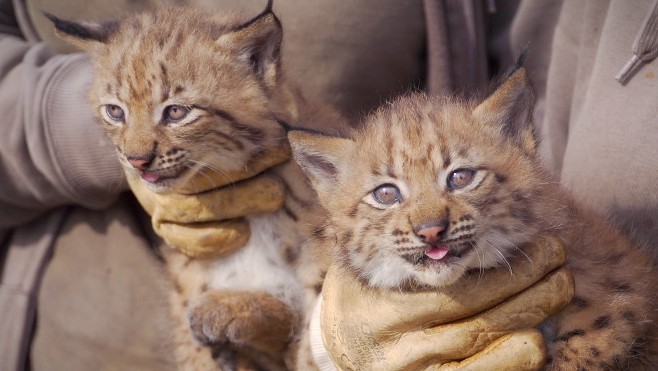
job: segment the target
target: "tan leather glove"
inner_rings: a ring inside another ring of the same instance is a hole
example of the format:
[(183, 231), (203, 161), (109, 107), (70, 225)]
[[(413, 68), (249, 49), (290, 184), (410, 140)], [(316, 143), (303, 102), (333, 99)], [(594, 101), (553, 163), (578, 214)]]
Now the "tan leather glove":
[(546, 348), (542, 335), (533, 328), (567, 305), (573, 297), (574, 286), (571, 274), (561, 266), (565, 261), (564, 249), (555, 238), (543, 238), (525, 252), (529, 256), (517, 259), (512, 263), (513, 275), (505, 268), (486, 271), (482, 276), (474, 274), (443, 290), (406, 292), (391, 290), (377, 290), (365, 286), (351, 273), (337, 267), (329, 270), (322, 291), (323, 301), (320, 318), (323, 341), (335, 365), (343, 370), (538, 370), (546, 361)]
[(164, 239), (167, 244), (193, 258), (207, 258), (220, 256), (231, 252), (245, 245), (250, 235), (249, 225), (244, 216), (256, 213), (264, 213), (276, 211), (283, 205), (285, 194), (284, 186), (278, 179), (260, 174), (263, 170), (287, 161), (290, 157), (289, 147), (281, 147), (252, 160), (243, 172), (223, 173), (206, 171), (195, 175), (187, 185), (179, 189), (175, 193), (159, 194), (152, 192), (138, 176), (127, 174), (129, 186), (142, 206), (150, 214), (154, 231)]

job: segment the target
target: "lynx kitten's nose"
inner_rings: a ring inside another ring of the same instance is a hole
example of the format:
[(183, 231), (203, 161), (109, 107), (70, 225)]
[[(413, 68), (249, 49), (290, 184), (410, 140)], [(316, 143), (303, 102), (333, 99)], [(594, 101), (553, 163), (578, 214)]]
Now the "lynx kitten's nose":
[(421, 226), (414, 230), (415, 234), (420, 237), (422, 241), (426, 243), (431, 244), (435, 242), (440, 239), (440, 235), (446, 228), (442, 225), (438, 225), (434, 225), (426, 226)]
[(135, 169), (142, 170), (146, 169), (151, 162), (153, 160), (154, 156), (147, 156), (145, 157), (127, 157), (127, 160)]

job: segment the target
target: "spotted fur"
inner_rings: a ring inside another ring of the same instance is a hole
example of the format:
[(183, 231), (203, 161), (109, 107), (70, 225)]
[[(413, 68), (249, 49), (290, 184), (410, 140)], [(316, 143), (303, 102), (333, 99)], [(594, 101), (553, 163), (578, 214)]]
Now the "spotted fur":
[(369, 286), (397, 290), (448, 286), (466, 274), (475, 274), (489, 268), (512, 269), (509, 262), (514, 259), (526, 259), (523, 248), (543, 234), (552, 234), (562, 239), (568, 249), (568, 266), (575, 276), (575, 299), (568, 307), (545, 323), (550, 359), (547, 368), (553, 370), (649, 370), (658, 366), (658, 340), (656, 336), (656, 271), (649, 252), (630, 244), (626, 238), (600, 217), (574, 201), (539, 164), (531, 119), (533, 96), (525, 71), (521, 68), (512, 73), (491, 96), (480, 102), (413, 94), (386, 105), (368, 117), (360, 128), (344, 138), (300, 131), (289, 133), (294, 156), (312, 180), (321, 203), (330, 214), (316, 237), (316, 244), (334, 249), (334, 259), (354, 272)]
[[(188, 184), (193, 174), (210, 170), (226, 174), (244, 169), (251, 159), (265, 151), (286, 145), (285, 128), (277, 121), (321, 127), (325, 130), (345, 124), (341, 116), (329, 107), (302, 98), (285, 80), (280, 61), (282, 26), (272, 11), (270, 2), (266, 11), (251, 19), (232, 14), (204, 13), (180, 7), (162, 9), (103, 24), (78, 23), (61, 20), (48, 14), (60, 35), (88, 52), (94, 64), (95, 76), (90, 92), (91, 104), (107, 133), (116, 146), (117, 154), (126, 171), (140, 176), (154, 192), (165, 193)], [(300, 325), (305, 306), (303, 285), (295, 273), (298, 262), (307, 259), (302, 248), (314, 216), (312, 205), (314, 198), (304, 175), (291, 161), (269, 172), (284, 182), (288, 196), (284, 206), (278, 213), (249, 217), (251, 236), (246, 246), (229, 255), (215, 259), (190, 259), (172, 249), (164, 249), (164, 255), (172, 281), (171, 306), (174, 322), (174, 351), (179, 368), (188, 370), (233, 369), (245, 355), (257, 366), (270, 370), (284, 369), (288, 347)]]

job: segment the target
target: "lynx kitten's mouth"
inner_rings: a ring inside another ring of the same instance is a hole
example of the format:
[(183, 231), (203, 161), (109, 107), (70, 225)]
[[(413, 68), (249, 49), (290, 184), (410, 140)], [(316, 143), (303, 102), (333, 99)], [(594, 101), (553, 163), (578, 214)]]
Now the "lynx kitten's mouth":
[(448, 247), (448, 245), (426, 245), (422, 248), (423, 249), (413, 253), (401, 255), (402, 258), (415, 265), (421, 265), (427, 267), (439, 267), (447, 264), (451, 264), (461, 259), (463, 253), (469, 249), (458, 250), (453, 247)]
[(185, 167), (174, 169), (166, 169), (166, 171), (143, 171), (140, 175), (143, 180), (149, 183), (154, 184), (159, 184), (164, 182), (168, 180), (172, 180), (180, 177), (188, 171), (189, 169)]
[(150, 183), (154, 183), (158, 181), (160, 178), (160, 177), (157, 173), (151, 172), (145, 172), (141, 174), (142, 179)]
[(434, 260), (439, 261), (448, 255), (449, 249), (444, 246), (433, 246), (425, 252), (425, 256), (429, 257), (429, 258)]

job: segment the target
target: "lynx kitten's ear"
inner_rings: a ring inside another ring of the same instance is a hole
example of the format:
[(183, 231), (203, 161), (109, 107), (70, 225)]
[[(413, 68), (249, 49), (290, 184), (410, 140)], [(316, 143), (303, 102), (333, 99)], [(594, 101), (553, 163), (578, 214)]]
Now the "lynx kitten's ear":
[(98, 46), (98, 45), (107, 43), (112, 34), (118, 30), (118, 22), (114, 21), (99, 24), (83, 22), (74, 22), (61, 19), (49, 13), (45, 12), (42, 14), (51, 21), (54, 25), (58, 36), (74, 45), (75, 45), (86, 51)]
[(264, 82), (267, 87), (271, 89), (275, 87), (279, 71), (280, 57), (280, 52), (283, 33), (281, 23), (272, 11), (272, 1), (270, 0), (265, 10), (260, 14), (251, 20), (234, 30), (220, 36), (217, 41), (221, 46), (237, 53), (238, 57), (252, 64), (256, 75)]
[(491, 95), (475, 108), (472, 115), (482, 122), (499, 127), (503, 135), (519, 144), (528, 155), (534, 156), (536, 152), (536, 143), (532, 119), (534, 103), (534, 93), (530, 84), (526, 71), (523, 67), (517, 67)]
[(293, 130), (288, 133), (288, 137), (292, 150), (293, 156), (295, 160), (309, 177), (318, 193), (330, 192), (350, 164), (350, 157), (355, 147), (354, 141), (348, 139), (313, 133), (302, 130)]

